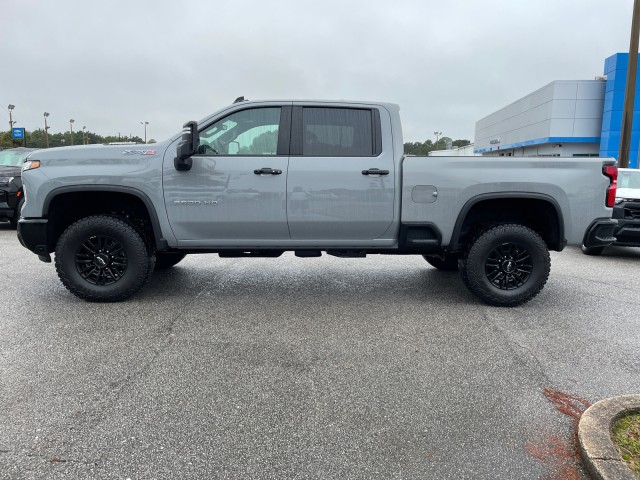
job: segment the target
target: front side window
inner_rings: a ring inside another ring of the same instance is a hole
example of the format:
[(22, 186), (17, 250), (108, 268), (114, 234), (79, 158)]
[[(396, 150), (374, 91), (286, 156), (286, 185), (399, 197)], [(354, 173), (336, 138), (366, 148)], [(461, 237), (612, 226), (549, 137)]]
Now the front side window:
[(338, 108), (303, 108), (303, 143), (302, 154), (308, 156), (373, 156), (372, 115), (370, 110)]
[(280, 115), (280, 107), (274, 108), (259, 108), (244, 110), (234, 113), (214, 123), (200, 133), (200, 145), (198, 149), (198, 154), (211, 155), (277, 155), (277, 149)]

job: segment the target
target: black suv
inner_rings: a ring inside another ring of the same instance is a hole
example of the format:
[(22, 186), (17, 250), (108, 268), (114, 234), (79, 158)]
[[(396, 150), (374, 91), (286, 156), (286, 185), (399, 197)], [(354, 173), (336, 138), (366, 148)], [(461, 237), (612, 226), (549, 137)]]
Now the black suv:
[(20, 216), (20, 212), (24, 199), (21, 176), (21, 168), (24, 161), (28, 154), (37, 149), (27, 148), (14, 148), (0, 151), (0, 221), (8, 220), (15, 229)]

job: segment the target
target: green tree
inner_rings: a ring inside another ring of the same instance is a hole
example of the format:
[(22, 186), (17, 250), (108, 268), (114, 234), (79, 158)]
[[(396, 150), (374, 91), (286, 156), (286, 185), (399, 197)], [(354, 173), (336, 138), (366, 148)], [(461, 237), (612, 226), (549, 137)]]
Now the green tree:
[(471, 144), (472, 143), (468, 140), (466, 139), (462, 139), (460, 140), (456, 140), (452, 142), (453, 147), (460, 148)]
[(449, 141), (451, 142), (452, 148), (468, 145), (472, 142), (468, 140), (462, 140), (462, 139), (453, 141), (448, 137), (442, 137), (436, 142), (432, 142), (432, 140), (428, 139), (424, 142), (408, 142), (404, 144), (404, 152), (406, 155), (427, 156), (429, 152), (436, 150), (443, 150), (448, 148)]
[[(114, 135), (104, 136), (86, 130), (85, 134), (88, 144), (102, 144), (112, 142), (125, 142), (144, 143), (143, 139), (138, 136), (125, 137)], [(45, 131), (39, 128), (33, 131), (25, 131), (26, 148), (46, 148)], [(71, 131), (53, 133), (49, 131), (48, 138), (48, 144), (49, 148), (67, 146), (71, 146)], [(23, 141), (12, 140), (12, 131), (0, 131), (0, 147), (7, 148), (23, 146)], [(83, 145), (83, 132), (73, 132), (73, 145)]]

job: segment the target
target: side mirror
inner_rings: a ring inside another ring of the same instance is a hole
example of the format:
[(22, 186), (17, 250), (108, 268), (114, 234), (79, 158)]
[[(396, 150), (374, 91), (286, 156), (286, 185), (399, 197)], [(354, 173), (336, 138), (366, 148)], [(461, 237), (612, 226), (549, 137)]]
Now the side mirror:
[(183, 129), (182, 138), (177, 148), (176, 159), (175, 157), (174, 164), (176, 170), (183, 171), (189, 171), (192, 167), (192, 160), (190, 157), (196, 153), (199, 145), (199, 137), (197, 127), (197, 122), (193, 121), (189, 121), (183, 125)]

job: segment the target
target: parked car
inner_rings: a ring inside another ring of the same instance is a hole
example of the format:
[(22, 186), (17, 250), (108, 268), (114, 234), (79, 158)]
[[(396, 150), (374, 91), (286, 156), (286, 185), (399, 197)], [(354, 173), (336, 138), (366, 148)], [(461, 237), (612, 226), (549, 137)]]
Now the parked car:
[[(618, 224), (614, 232), (616, 239), (613, 245), (623, 246), (640, 247), (640, 169), (619, 168), (618, 171), (617, 190), (613, 212), (613, 218), (618, 220)], [(595, 246), (589, 247), (582, 245), (582, 252), (588, 255), (600, 255), (605, 246)]]
[(21, 167), (28, 154), (36, 150), (31, 148), (14, 148), (0, 151), (0, 221), (9, 221), (14, 228), (16, 227), (24, 201), (23, 188), (21, 176)]

